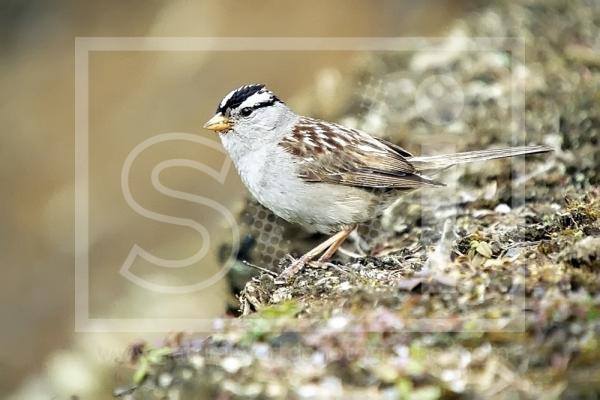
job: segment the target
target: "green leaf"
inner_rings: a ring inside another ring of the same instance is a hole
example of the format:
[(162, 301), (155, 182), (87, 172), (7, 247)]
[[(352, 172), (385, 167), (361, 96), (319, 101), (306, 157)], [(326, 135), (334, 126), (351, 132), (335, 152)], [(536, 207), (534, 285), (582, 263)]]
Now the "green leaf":
[(146, 356), (147, 359), (150, 364), (156, 364), (161, 362), (164, 356), (168, 355), (172, 353), (172, 349), (169, 347), (165, 347), (149, 350)]
[(492, 250), (490, 245), (486, 242), (481, 241), (477, 243), (476, 249), (477, 253), (488, 259), (492, 257)]
[(302, 308), (296, 302), (289, 301), (281, 303), (262, 308), (258, 313), (260, 317), (273, 319), (278, 318), (293, 317), (300, 312)]
[(148, 360), (143, 357), (139, 360), (139, 364), (133, 376), (133, 381), (136, 385), (141, 383), (147, 374), (150, 366)]
[(600, 319), (600, 309), (595, 307), (590, 307), (590, 308), (587, 313), (587, 317), (588, 321), (592, 321), (598, 319)]
[(440, 398), (442, 393), (440, 388), (436, 386), (433, 386), (424, 386), (416, 389), (409, 394), (408, 399), (413, 400), (435, 400)]

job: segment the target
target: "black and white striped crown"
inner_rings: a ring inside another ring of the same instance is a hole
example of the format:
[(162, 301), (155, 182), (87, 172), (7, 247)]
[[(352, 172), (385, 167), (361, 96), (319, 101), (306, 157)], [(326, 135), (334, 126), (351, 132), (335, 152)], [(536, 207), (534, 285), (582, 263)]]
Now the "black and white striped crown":
[(217, 108), (217, 113), (221, 113), (224, 115), (231, 111), (230, 110), (248, 108), (255, 109), (272, 105), (277, 102), (281, 102), (277, 97), (262, 84), (248, 84), (232, 91), (225, 96)]

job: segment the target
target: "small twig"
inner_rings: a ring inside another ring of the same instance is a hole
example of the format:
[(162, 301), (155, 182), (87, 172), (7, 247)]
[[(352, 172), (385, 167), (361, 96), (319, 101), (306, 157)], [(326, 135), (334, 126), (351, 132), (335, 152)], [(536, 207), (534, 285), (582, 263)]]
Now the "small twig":
[(254, 268), (265, 273), (272, 275), (272, 276), (276, 277), (279, 275), (275, 272), (270, 270), (250, 263), (246, 261), (242, 261), (243, 264), (249, 267)]
[(507, 250), (517, 247), (526, 247), (531, 245), (536, 245), (542, 242), (542, 240), (537, 240), (539, 241), (520, 242), (517, 242), (510, 245), (505, 249)]
[(342, 247), (341, 246), (338, 250), (338, 252), (342, 254), (351, 258), (357, 259), (361, 259), (366, 257), (365, 256), (363, 253), (362, 255), (351, 251)]
[(330, 263), (329, 263), (328, 267), (330, 267), (340, 272), (350, 275), (352, 275), (352, 273), (350, 271), (343, 268), (336, 264)]
[(538, 245), (538, 244), (542, 243), (542, 239), (537, 241), (521, 242), (517, 242), (510, 245), (504, 249), (500, 255), (500, 257), (502, 257), (511, 249), (518, 247), (525, 247)]
[[(367, 249), (369, 247), (367, 243), (358, 232), (358, 230), (354, 230), (350, 235), (348, 238), (352, 240), (357, 253), (353, 252), (350, 250), (346, 250), (351, 256), (352, 257), (359, 258), (351, 254), (358, 254), (361, 256), (359, 257), (364, 257), (366, 254), (361, 246), (363, 246)], [(338, 251), (343, 249), (341, 247)]]
[(513, 181), (513, 186), (517, 187), (523, 185), (523, 184), (532, 180), (538, 176), (545, 174), (557, 165), (554, 161), (550, 161), (539, 166), (532, 172), (521, 177)]

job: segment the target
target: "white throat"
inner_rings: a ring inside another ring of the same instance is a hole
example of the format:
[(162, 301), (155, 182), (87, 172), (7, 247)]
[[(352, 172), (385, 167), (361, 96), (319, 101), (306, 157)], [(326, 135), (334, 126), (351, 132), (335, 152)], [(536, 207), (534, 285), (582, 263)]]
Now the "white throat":
[(254, 117), (244, 123), (236, 125), (228, 132), (220, 135), (223, 146), (229, 154), (243, 182), (255, 198), (265, 205), (265, 200), (260, 197), (269, 181), (282, 182), (280, 178), (271, 175), (281, 173), (285, 176), (296, 175), (294, 171), (273, 171), (272, 165), (281, 165), (275, 158), (288, 156), (279, 144), (283, 137), (289, 134), (300, 117), (282, 103), (276, 103), (275, 105), (259, 109)]

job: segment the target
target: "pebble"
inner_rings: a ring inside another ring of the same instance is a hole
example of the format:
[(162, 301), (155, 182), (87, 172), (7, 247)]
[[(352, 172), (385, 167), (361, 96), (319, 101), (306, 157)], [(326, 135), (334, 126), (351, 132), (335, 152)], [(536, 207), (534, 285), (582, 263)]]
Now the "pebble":
[(501, 203), (496, 206), (494, 210), (496, 213), (503, 214), (507, 214), (511, 212), (511, 207), (504, 203)]

